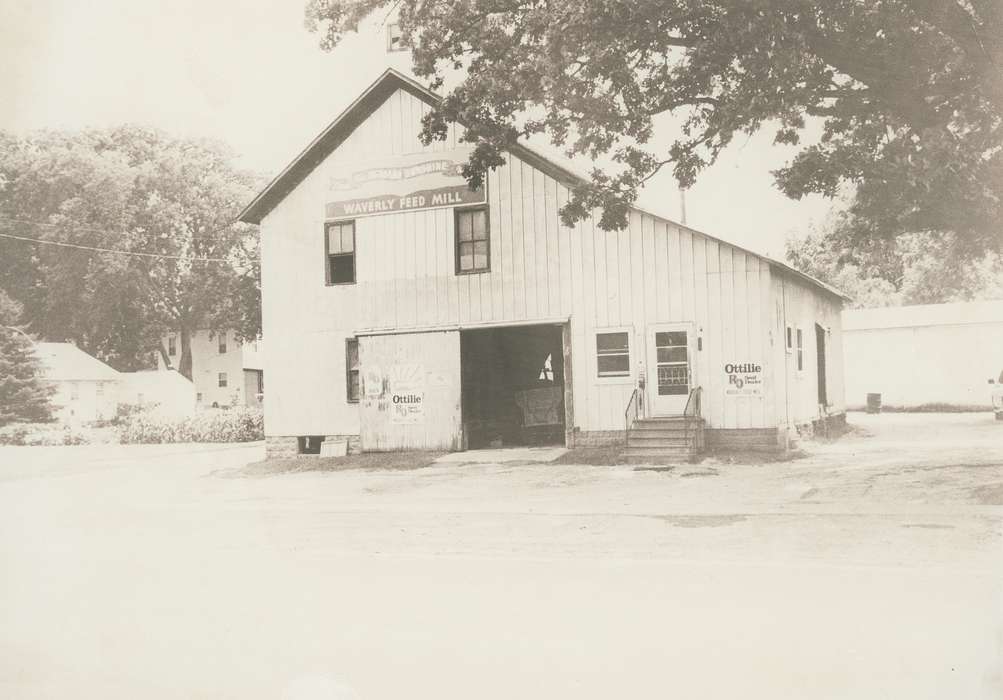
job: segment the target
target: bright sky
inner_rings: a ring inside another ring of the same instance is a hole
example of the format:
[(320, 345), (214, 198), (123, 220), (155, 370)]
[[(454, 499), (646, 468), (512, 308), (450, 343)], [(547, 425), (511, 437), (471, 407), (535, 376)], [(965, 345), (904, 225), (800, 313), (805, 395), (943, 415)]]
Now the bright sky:
[[(229, 143), (245, 166), (273, 175), (279, 171), (388, 65), (409, 73), (407, 53), (385, 53), (385, 29), (378, 19), (331, 54), (319, 50), (316, 37), (303, 28), (303, 0), (174, 0), (168, 3), (139, 0), (0, 0), (0, 129), (76, 128), (132, 122), (152, 125), (177, 134), (214, 137)], [(782, 165), (794, 151), (772, 146), (770, 133), (738, 140), (687, 195), (688, 225), (755, 250), (782, 257), (784, 239), (789, 233), (804, 232), (812, 221), (821, 221), (832, 205), (822, 197), (791, 202), (774, 189), (769, 171)], [(679, 219), (679, 196), (669, 175), (655, 179), (639, 202), (644, 208)]]

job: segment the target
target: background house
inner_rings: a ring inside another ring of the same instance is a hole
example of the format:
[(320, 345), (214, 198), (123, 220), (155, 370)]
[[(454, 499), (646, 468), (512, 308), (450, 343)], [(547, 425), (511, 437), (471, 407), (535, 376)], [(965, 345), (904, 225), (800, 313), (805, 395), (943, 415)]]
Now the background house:
[(118, 402), (118, 392), (121, 376), (119, 372), (70, 343), (40, 342), (35, 344), (35, 350), (41, 361), (44, 378), (55, 385), (57, 391), (51, 398), (56, 419), (63, 423), (83, 423), (112, 419), (116, 414)]
[(193, 383), (176, 371), (167, 371), (147, 370), (149, 371), (126, 372), (120, 373), (119, 398), (120, 403), (151, 408), (157, 414), (169, 417), (181, 417), (192, 415), (196, 408), (196, 391)]
[[(260, 406), (263, 398), (264, 377), (262, 348), (260, 340), (241, 343), (233, 331), (198, 330), (192, 333), (191, 340), (192, 368), (192, 382), (198, 407), (222, 407), (242, 405)], [(162, 340), (162, 346), (166, 349), (167, 363), (161, 353), (157, 355), (158, 371), (176, 370), (180, 361), (181, 349), (180, 335), (176, 332), (167, 334)]]
[(990, 394), (988, 380), (997, 378), (1003, 370), (1003, 301), (992, 301), (849, 310), (843, 312), (843, 338), (846, 367), (846, 397), (849, 408), (863, 408), (868, 393), (881, 393), (884, 406), (915, 407), (927, 404), (943, 404), (990, 409)]

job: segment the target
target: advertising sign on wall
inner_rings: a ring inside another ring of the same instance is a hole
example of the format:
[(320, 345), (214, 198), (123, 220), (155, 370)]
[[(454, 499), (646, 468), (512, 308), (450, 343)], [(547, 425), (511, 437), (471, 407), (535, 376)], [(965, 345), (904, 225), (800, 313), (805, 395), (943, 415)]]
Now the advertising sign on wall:
[(725, 396), (762, 396), (763, 372), (762, 365), (754, 362), (746, 362), (742, 363), (726, 363), (723, 368), (726, 377), (725, 388)]
[(418, 364), (394, 364), (389, 369), (390, 402), (389, 406), (391, 423), (400, 424), (416, 424), (423, 423), (425, 418), (424, 402), (425, 380), (425, 367)]
[(460, 170), (472, 151), (472, 147), (462, 147), (440, 152), (399, 155), (352, 165), (345, 165), (341, 171), (329, 180), (326, 218), (359, 217), (406, 211), (482, 203), (486, 201), (484, 187), (471, 191)]

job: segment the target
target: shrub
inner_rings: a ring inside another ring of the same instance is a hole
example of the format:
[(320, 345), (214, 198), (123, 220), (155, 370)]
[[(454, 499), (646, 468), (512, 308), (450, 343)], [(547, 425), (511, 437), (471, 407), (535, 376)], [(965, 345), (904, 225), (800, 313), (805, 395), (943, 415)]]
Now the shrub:
[(263, 414), (258, 408), (241, 407), (232, 409), (207, 409), (191, 417), (179, 418), (169, 418), (146, 412), (131, 414), (119, 427), (119, 439), (122, 444), (137, 443), (149, 444), (156, 443), (204, 442), (211, 443), (246, 442), (264, 439)]
[(89, 435), (67, 426), (63, 427), (49, 423), (19, 423), (5, 426), (0, 429), (0, 445), (15, 446), (52, 446), (89, 444), (91, 440)]

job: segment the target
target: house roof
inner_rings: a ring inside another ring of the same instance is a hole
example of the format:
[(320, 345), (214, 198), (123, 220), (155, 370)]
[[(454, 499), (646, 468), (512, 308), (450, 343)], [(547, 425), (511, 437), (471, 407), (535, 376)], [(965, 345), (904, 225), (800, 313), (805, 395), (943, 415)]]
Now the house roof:
[(963, 325), (992, 323), (1003, 324), (1003, 299), (994, 301), (984, 301), (847, 310), (843, 311), (842, 319), (844, 331), (948, 325)]
[[(413, 79), (391, 68), (387, 70), (354, 101), (245, 207), (238, 217), (243, 222), (257, 224), (270, 212), (340, 145), (361, 124), (399, 88), (432, 105), (438, 104), (442, 98)], [(573, 166), (556, 162), (556, 157), (542, 154), (533, 148), (521, 143), (512, 146), (508, 149), (523, 161), (569, 187), (588, 182), (588, 177), (574, 171)], [(842, 292), (818, 280), (783, 263), (730, 242), (723, 241), (734, 247), (765, 260), (773, 267), (777, 268), (843, 300), (850, 300)], [(713, 240), (721, 239), (635, 206), (634, 209)]]
[(70, 343), (41, 342), (35, 344), (36, 354), (44, 365), (46, 378), (53, 381), (117, 381), (121, 378), (119, 372)]

